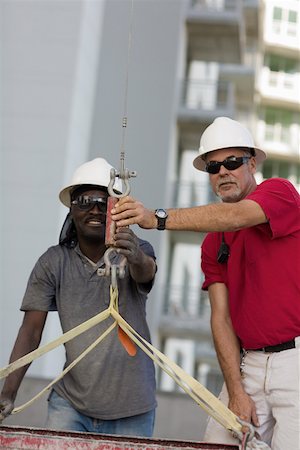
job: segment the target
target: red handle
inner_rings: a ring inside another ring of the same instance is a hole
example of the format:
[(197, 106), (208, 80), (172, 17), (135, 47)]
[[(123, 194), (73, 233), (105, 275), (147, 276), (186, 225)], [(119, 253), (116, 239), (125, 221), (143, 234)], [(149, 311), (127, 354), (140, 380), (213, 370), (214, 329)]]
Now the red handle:
[(107, 200), (107, 212), (106, 223), (105, 242), (105, 246), (109, 246), (114, 244), (114, 237), (116, 229), (116, 227), (115, 223), (111, 218), (111, 211), (114, 207), (118, 200), (118, 198), (109, 196)]

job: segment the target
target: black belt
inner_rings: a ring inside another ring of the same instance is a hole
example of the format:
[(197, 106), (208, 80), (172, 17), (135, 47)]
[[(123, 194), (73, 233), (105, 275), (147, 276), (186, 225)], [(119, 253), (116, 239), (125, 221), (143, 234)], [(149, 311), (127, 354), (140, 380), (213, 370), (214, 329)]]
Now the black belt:
[(262, 348), (254, 349), (250, 349), (248, 350), (255, 351), (259, 351), (267, 353), (270, 352), (280, 352), (282, 351), (291, 349), (296, 348), (295, 339), (293, 339), (287, 342), (271, 346), (267, 346)]

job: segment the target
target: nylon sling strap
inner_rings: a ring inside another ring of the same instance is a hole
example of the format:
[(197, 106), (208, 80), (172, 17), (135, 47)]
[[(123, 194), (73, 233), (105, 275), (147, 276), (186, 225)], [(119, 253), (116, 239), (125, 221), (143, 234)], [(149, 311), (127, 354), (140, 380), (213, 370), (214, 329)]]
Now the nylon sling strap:
[[(200, 383), (142, 337), (129, 325), (119, 313), (118, 308), (118, 288), (110, 287), (110, 303), (109, 308), (65, 333), (60, 337), (28, 354), (8, 365), (0, 370), (0, 379), (5, 377), (19, 368), (31, 363), (32, 361), (63, 344), (78, 336), (111, 316), (115, 319), (114, 323), (77, 357), (63, 372), (34, 397), (29, 401), (13, 410), (12, 415), (21, 412), (46, 392), (79, 362), (106, 337), (110, 334), (113, 329), (118, 325), (130, 339), (179, 385), (191, 398), (211, 416), (229, 431), (235, 433), (240, 440), (243, 440), (242, 426), (235, 414), (231, 411), (228, 408)], [(268, 450), (270, 447), (254, 438), (242, 448)]]

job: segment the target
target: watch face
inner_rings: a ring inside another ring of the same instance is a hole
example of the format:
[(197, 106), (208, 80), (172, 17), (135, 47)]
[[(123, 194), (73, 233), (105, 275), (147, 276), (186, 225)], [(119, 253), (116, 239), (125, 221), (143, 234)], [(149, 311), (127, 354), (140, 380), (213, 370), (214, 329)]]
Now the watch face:
[(163, 209), (157, 209), (156, 212), (156, 216), (160, 218), (166, 218), (167, 216), (167, 214), (165, 210)]

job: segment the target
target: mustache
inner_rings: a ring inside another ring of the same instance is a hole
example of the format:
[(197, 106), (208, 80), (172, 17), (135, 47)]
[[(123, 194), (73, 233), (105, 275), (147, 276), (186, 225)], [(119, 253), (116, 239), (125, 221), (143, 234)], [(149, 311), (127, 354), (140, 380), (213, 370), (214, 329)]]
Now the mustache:
[(230, 183), (234, 183), (234, 181), (229, 177), (225, 177), (227, 178), (224, 178), (218, 181), (216, 185), (216, 188), (218, 188), (223, 184)]

